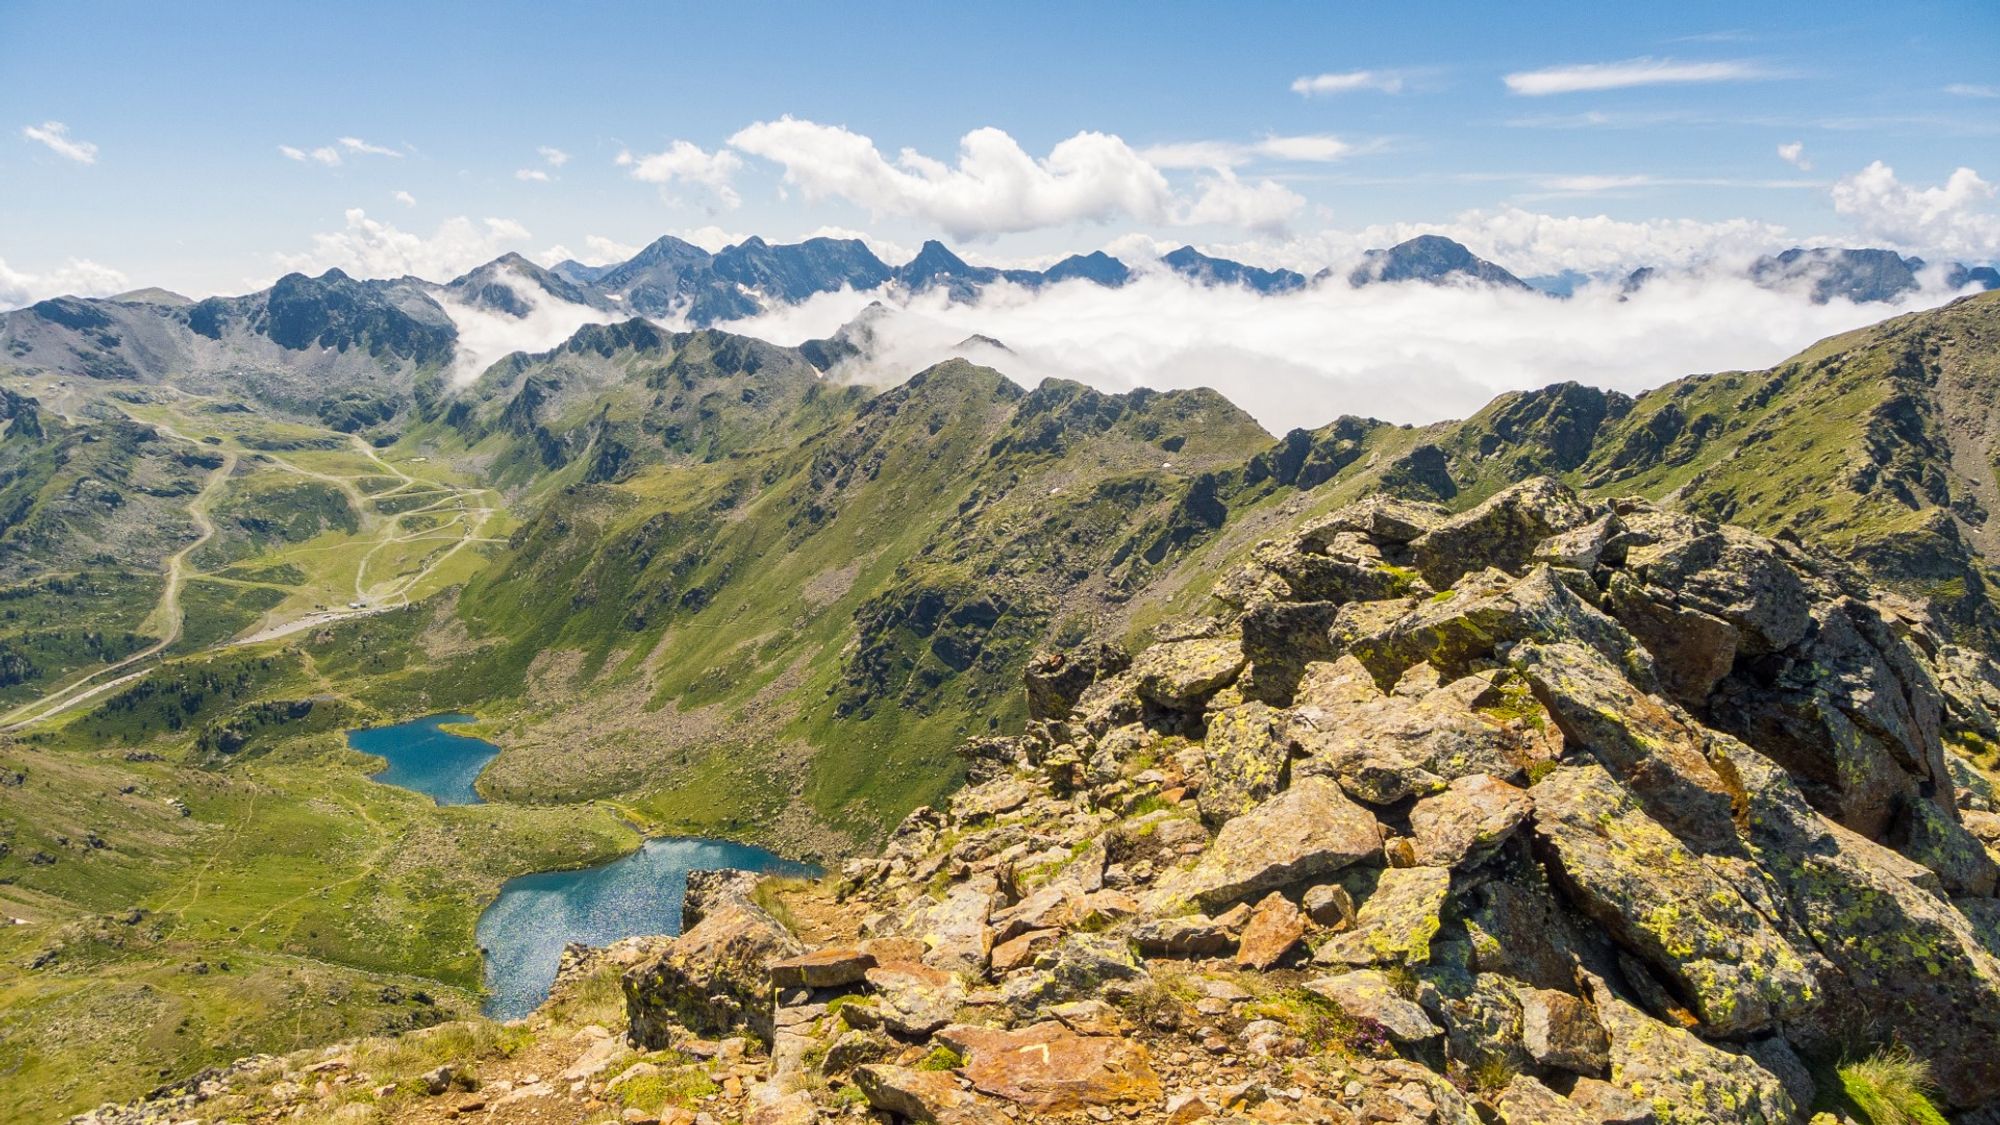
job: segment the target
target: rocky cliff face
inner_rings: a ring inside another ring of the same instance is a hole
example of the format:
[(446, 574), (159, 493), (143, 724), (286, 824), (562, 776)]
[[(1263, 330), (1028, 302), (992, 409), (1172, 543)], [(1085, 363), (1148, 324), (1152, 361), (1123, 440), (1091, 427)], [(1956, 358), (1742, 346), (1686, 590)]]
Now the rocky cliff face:
[[(971, 785), (903, 822), (884, 852), (810, 888), (760, 887), (748, 876), (696, 881), (684, 936), (639, 955), (623, 977), (632, 1048), (700, 1060), (733, 1035), (752, 1045), (733, 1078), (697, 1105), (715, 1119), (800, 1123), (869, 1109), (880, 1119), (947, 1122), (1077, 1119), (1564, 1123), (1880, 1121), (1835, 1078), (1839, 1063), (1890, 1045), (1928, 1063), (1938, 1102), (1979, 1121), (2000, 1103), (2000, 900), (1995, 899), (2000, 823), (1980, 760), (1999, 736), (2000, 668), (1940, 641), (1921, 608), (1882, 596), (1850, 571), (1792, 545), (1633, 501), (1592, 503), (1537, 477), (1461, 514), (1376, 496), (1265, 543), (1215, 590), (1218, 612), (1178, 623), (1137, 654), (1103, 646), (1039, 655), (1028, 670), (1028, 732), (965, 745)], [(574, 1087), (578, 1121), (617, 1107), (616, 1081)]]

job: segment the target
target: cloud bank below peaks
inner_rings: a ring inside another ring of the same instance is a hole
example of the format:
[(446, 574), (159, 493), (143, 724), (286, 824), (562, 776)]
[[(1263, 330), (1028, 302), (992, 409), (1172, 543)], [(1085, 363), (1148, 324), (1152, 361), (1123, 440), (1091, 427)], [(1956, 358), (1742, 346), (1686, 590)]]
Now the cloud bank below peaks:
[[(934, 291), (888, 301), (867, 316), (867, 351), (832, 370), (830, 378), (887, 386), (952, 355), (991, 365), (1027, 387), (1046, 377), (1068, 378), (1108, 391), (1211, 387), (1244, 408), (1272, 432), (1318, 427), (1345, 413), (1418, 424), (1471, 414), (1497, 394), (1568, 380), (1634, 393), (1694, 372), (1768, 367), (1820, 339), (1951, 297), (1932, 289), (1895, 304), (1811, 303), (1802, 292), (1766, 290), (1739, 276), (1717, 271), (1666, 276), (1627, 296), (1614, 282), (1586, 286), (1571, 300), (1477, 286), (1390, 284), (1353, 288), (1336, 281), (1282, 296), (1261, 296), (1240, 288), (1204, 286), (1154, 271), (1119, 289), (1071, 281), (1036, 291), (998, 284), (968, 304)], [(872, 294), (834, 293), (721, 327), (788, 345), (832, 335), (877, 298)], [(999, 341), (1004, 351), (972, 340), (977, 335)]]

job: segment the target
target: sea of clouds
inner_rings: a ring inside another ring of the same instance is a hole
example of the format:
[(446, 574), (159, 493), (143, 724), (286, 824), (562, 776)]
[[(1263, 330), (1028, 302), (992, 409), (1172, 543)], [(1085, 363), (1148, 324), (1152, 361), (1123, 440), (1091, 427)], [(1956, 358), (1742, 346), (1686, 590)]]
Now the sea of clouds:
[[(1957, 297), (1937, 284), (1892, 303), (1812, 302), (1803, 291), (1766, 289), (1732, 273), (1667, 275), (1628, 295), (1615, 283), (1586, 285), (1569, 299), (1469, 285), (1389, 284), (1352, 288), (1337, 279), (1294, 293), (1267, 297), (1241, 288), (1204, 286), (1158, 271), (1115, 290), (1080, 281), (1034, 290), (997, 283), (972, 302), (953, 302), (940, 290), (912, 295), (891, 291), (829, 293), (717, 327), (787, 346), (833, 335), (867, 310), (867, 352), (835, 367), (827, 378), (886, 387), (953, 355), (992, 366), (1026, 387), (1048, 378), (1072, 379), (1106, 391), (1213, 387), (1275, 432), (1321, 425), (1344, 413), (1418, 424), (1468, 415), (1499, 393), (1568, 381), (1636, 393), (1690, 373), (1769, 367), (1820, 339)], [(524, 321), (456, 304), (446, 305), (461, 331), (455, 380), (464, 384), (508, 352), (552, 349), (585, 323), (620, 319), (616, 314), (558, 301), (522, 281), (516, 289), (535, 309)]]

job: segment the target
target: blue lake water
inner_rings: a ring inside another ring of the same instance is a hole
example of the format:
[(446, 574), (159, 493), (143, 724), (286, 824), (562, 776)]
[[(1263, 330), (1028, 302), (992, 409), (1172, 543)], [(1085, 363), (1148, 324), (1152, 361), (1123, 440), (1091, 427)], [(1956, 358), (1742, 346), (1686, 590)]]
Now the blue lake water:
[(817, 869), (753, 846), (705, 838), (659, 838), (646, 841), (639, 851), (597, 867), (526, 875), (508, 881), (477, 923), (477, 939), (485, 955), (488, 1015), (502, 1020), (527, 1015), (547, 997), (564, 945), (573, 941), (598, 946), (629, 936), (678, 933), (688, 871), (732, 868), (770, 874), (817, 875)]
[(471, 722), (472, 716), (453, 713), (432, 716), (394, 725), (347, 732), (350, 748), (388, 760), (387, 768), (373, 775), (375, 780), (430, 795), (440, 805), (480, 804), (482, 800), (473, 786), (479, 774), (498, 753), (500, 748), (486, 741), (440, 730), (441, 724)]

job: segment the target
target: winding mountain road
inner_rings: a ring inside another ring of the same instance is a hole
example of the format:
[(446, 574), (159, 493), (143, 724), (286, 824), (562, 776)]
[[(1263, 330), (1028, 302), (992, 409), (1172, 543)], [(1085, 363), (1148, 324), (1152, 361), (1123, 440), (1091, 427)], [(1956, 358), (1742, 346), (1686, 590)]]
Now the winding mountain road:
[[(285, 621), (271, 622), (252, 632), (207, 646), (203, 651), (217, 651), (261, 643), (325, 625), (385, 612), (410, 605), (409, 592), (457, 553), (472, 543), (502, 541), (479, 534), (499, 508), (490, 504), (466, 505), (491, 490), (460, 487), (414, 477), (385, 459), (358, 437), (349, 435), (357, 451), (401, 483), (372, 497), (362, 494), (350, 478), (308, 470), (268, 454), (266, 460), (280, 469), (340, 486), (365, 517), (369, 502), (424, 486), (444, 494), (438, 502), (387, 517), (383, 537), (364, 554), (355, 571), (354, 594), (363, 605), (315, 610)], [(200, 534), (165, 560), (163, 594), (140, 627), (160, 638), (142, 650), (79, 677), (0, 716), (0, 732), (13, 732), (60, 715), (145, 677), (158, 665), (156, 659), (182, 638), (185, 618), (180, 595), (189, 577), (188, 559), (217, 533), (208, 509), (239, 464), (237, 453), (224, 452), (224, 462), (185, 508)], [(428, 539), (456, 540), (447, 548), (426, 558), (422, 566), (409, 575), (399, 575), (393, 586), (375, 598), (363, 581), (368, 562), (389, 545)], [(405, 535), (395, 534), (405, 516), (433, 510), (456, 503), (456, 515), (441, 526)], [(162, 423), (148, 423), (171, 438), (210, 449)], [(438, 533), (460, 524), (457, 537)]]

